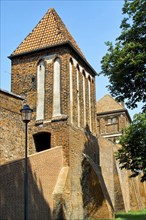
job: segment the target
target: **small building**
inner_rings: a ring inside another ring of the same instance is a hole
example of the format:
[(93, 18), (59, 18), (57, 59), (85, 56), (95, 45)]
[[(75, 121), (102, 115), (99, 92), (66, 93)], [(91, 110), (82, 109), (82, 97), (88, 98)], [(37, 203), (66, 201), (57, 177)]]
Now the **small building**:
[(96, 106), (96, 110), (97, 128), (97, 135), (99, 135), (103, 136), (103, 137), (113, 141), (114, 142), (118, 141), (118, 137), (122, 135), (124, 129), (131, 123), (131, 119), (129, 114), (127, 110), (124, 106), (124, 103), (120, 103), (116, 101), (108, 94), (107, 94), (98, 101), (97, 100)]

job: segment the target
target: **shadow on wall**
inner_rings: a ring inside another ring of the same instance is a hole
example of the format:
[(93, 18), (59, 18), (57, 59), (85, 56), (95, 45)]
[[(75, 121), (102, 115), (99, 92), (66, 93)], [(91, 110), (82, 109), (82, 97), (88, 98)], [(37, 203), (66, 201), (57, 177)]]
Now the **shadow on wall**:
[(87, 124), (84, 130), (85, 135), (86, 137), (86, 141), (84, 145), (84, 149), (83, 153), (89, 155), (96, 164), (99, 165), (100, 163), (100, 155), (99, 157), (100, 153), (99, 146), (98, 144), (97, 137), (96, 137), (92, 134), (88, 125), (89, 124)]
[[(0, 219), (3, 220), (23, 220), (24, 210), (24, 160), (19, 160), (19, 161), (8, 163), (10, 164), (2, 165), (0, 168), (0, 187), (1, 202)], [(50, 220), (51, 218), (51, 214), (49, 205), (45, 200), (42, 189), (41, 182), (37, 183), (38, 181), (35, 176), (35, 172), (34, 174), (31, 169), (30, 162), (28, 161), (29, 184), (28, 193), (28, 219), (35, 220)]]
[(84, 157), (82, 161), (82, 168), (81, 183), (83, 198), (84, 215), (86, 219), (87, 218), (90, 217), (99, 219), (102, 218), (112, 218), (113, 216), (113, 212), (114, 212), (112, 204), (102, 176), (99, 164), (99, 148), (97, 138), (93, 136), (89, 129), (88, 125), (85, 130), (85, 133), (87, 140), (84, 146), (84, 151), (83, 153)]

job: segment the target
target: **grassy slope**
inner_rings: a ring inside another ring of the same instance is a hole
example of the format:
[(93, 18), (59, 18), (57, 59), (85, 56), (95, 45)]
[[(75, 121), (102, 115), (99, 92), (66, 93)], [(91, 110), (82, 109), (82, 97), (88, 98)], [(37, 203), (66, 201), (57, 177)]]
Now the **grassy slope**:
[(139, 211), (131, 211), (127, 213), (117, 213), (116, 216), (116, 220), (146, 220), (146, 209)]

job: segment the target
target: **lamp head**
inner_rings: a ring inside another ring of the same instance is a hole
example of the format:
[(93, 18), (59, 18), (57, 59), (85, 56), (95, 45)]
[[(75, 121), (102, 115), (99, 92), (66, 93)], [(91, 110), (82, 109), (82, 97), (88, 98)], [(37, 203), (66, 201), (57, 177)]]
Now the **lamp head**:
[(22, 118), (22, 120), (25, 124), (26, 123), (30, 122), (33, 110), (29, 107), (30, 106), (26, 104), (26, 106), (25, 104), (21, 110), (20, 110)]

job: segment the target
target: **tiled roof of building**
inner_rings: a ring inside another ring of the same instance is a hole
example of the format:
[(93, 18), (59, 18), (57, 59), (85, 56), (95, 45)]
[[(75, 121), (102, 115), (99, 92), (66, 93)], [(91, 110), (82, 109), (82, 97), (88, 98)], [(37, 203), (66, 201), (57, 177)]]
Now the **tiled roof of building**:
[(74, 39), (69, 32), (59, 16), (53, 8), (47, 11), (47, 12), (37, 25), (32, 31), (17, 48), (12, 54), (11, 56), (12, 56), (36, 50), (42, 49), (48, 47), (57, 45), (65, 43), (70, 42), (73, 46), (79, 53), (85, 60), (85, 58), (83, 54), (77, 44)]
[(106, 95), (99, 100), (96, 104), (96, 113), (110, 112), (120, 110), (125, 110), (125, 108), (108, 94)]

